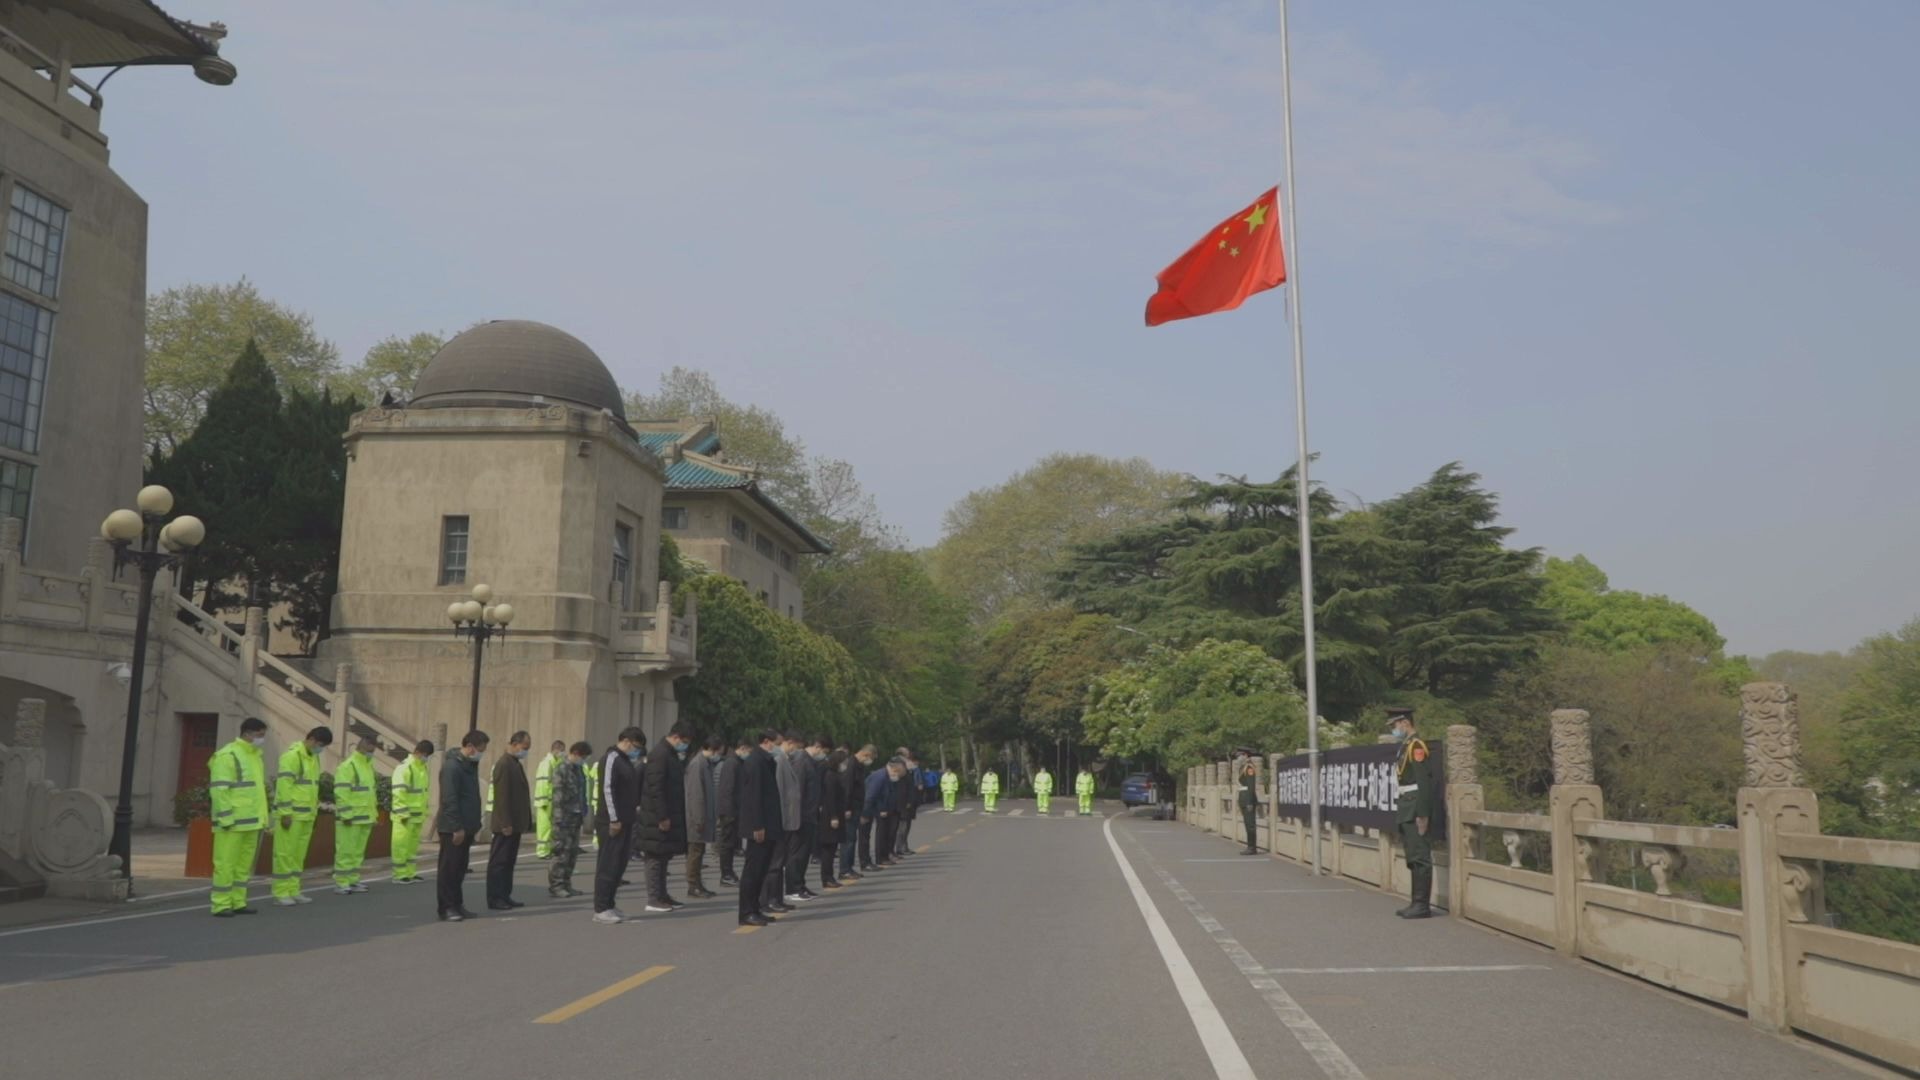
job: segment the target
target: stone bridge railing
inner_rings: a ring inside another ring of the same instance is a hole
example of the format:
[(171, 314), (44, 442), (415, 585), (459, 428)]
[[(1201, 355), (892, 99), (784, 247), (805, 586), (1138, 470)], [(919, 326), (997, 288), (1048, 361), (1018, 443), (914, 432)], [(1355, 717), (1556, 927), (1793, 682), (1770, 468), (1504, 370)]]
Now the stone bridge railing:
[[(1556, 709), (1551, 718), (1554, 777), (1547, 814), (1486, 811), (1476, 761), (1476, 729), (1462, 725), (1447, 729), (1448, 842), (1436, 855), (1436, 902), (1467, 919), (1740, 1012), (1768, 1031), (1797, 1031), (1904, 1068), (1920, 1070), (1920, 947), (1836, 928), (1825, 912), (1825, 863), (1920, 871), (1920, 843), (1822, 835), (1816, 794), (1804, 785), (1796, 697), (1784, 683), (1752, 683), (1743, 688), (1740, 715), (1747, 763), (1735, 827), (1695, 827), (1606, 820), (1595, 778), (1587, 712)], [(1391, 891), (1405, 890), (1407, 875), (1393, 834), (1324, 824), (1321, 847), (1326, 871)], [(1229, 762), (1189, 769), (1180, 815), (1189, 824), (1243, 841)], [(1270, 770), (1263, 762), (1258, 839), (1276, 856), (1312, 866), (1313, 844), (1309, 823), (1275, 814)], [(1714, 887), (1697, 896), (1680, 895), (1692, 867)]]

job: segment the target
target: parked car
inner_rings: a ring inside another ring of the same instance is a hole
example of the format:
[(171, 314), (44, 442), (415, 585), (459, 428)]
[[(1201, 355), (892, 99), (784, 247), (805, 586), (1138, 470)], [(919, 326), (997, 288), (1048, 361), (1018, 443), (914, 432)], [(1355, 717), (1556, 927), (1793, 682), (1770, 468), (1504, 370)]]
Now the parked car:
[(1152, 775), (1147, 773), (1135, 773), (1127, 776), (1123, 781), (1121, 787), (1121, 798), (1123, 805), (1129, 808), (1154, 805), (1158, 800), (1157, 786)]

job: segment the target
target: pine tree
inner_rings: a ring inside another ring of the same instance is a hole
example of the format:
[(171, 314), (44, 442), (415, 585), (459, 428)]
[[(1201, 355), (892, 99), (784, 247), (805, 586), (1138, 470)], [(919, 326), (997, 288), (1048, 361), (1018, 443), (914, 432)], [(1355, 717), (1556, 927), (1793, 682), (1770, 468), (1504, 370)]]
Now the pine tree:
[(290, 612), (281, 627), (291, 629), (307, 649), (326, 636), (331, 598), (337, 586), (347, 462), (343, 439), (350, 417), (361, 407), (352, 396), (337, 402), (325, 387), (316, 395), (295, 389), (288, 398), (279, 419), (284, 443), (273, 491), (271, 574), (278, 598), (287, 601)]

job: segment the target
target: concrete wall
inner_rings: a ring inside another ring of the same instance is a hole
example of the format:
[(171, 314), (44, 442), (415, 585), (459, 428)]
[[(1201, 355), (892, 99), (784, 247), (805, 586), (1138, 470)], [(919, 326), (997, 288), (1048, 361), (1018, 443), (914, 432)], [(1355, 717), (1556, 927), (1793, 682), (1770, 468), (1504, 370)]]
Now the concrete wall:
[[(0, 289), (55, 313), (37, 453), (0, 448), (0, 455), (37, 466), (24, 553), (32, 565), (71, 572), (83, 563), (86, 539), (95, 535), (108, 510), (130, 504), (141, 479), (143, 414), (142, 408), (147, 207), (138, 195), (108, 168), (104, 141), (91, 133), (93, 114), (77, 102), (49, 105), (50, 84), (12, 57), (0, 53), (0, 212), (9, 205), (11, 184), (22, 183), (69, 211), (57, 298), (49, 299), (0, 279)], [(75, 124), (74, 111), (85, 114), (85, 123)]]
[[(781, 565), (777, 554), (783, 549), (793, 556), (796, 570), (802, 557), (790, 532), (750, 498), (733, 492), (688, 493), (675, 491), (666, 501), (666, 505), (683, 506), (689, 511), (686, 529), (669, 530), (684, 555), (698, 559), (714, 571), (744, 582), (755, 596), (767, 593), (770, 608), (796, 619), (804, 618), (805, 611), (801, 585), (795, 573)], [(751, 536), (765, 535), (777, 545), (772, 559), (757, 552)], [(743, 542), (732, 536), (731, 519), (737, 515), (750, 525), (750, 539)]]

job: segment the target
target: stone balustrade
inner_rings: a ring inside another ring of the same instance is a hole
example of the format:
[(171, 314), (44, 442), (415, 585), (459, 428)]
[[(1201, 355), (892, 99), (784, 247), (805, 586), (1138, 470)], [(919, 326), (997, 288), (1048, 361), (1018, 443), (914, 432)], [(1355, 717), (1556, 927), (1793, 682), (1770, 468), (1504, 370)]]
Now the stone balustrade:
[[(1459, 724), (1446, 731), (1448, 834), (1436, 857), (1435, 903), (1464, 918), (1744, 1013), (1754, 1025), (1778, 1032), (1797, 1031), (1912, 1071), (1920, 1064), (1920, 947), (1834, 928), (1825, 917), (1824, 864), (1842, 863), (1920, 871), (1920, 843), (1824, 835), (1819, 828), (1817, 797), (1805, 784), (1795, 694), (1783, 683), (1752, 683), (1743, 688), (1740, 721), (1745, 749), (1745, 784), (1739, 789), (1737, 827), (1697, 827), (1607, 820), (1595, 774), (1589, 715), (1581, 709), (1554, 710), (1549, 719), (1554, 781), (1546, 814), (1488, 812), (1479, 778), (1476, 730)], [(1409, 884), (1395, 835), (1328, 823), (1321, 834), (1324, 872), (1398, 893)], [(1188, 769), (1181, 820), (1243, 842), (1233, 804), (1234, 780), (1221, 764)], [(1309, 823), (1276, 814), (1270, 768), (1262, 769), (1261, 845), (1276, 856), (1311, 868), (1315, 850)], [(1684, 897), (1676, 885), (1697, 860), (1717, 860), (1738, 868), (1738, 898), (1729, 905)], [(1599, 862), (1608, 844), (1632, 851), (1631, 869), (1650, 889), (1612, 884)], [(1546, 840), (1544, 869), (1525, 866), (1529, 839)], [(1487, 845), (1497, 841), (1502, 854), (1486, 859)]]

